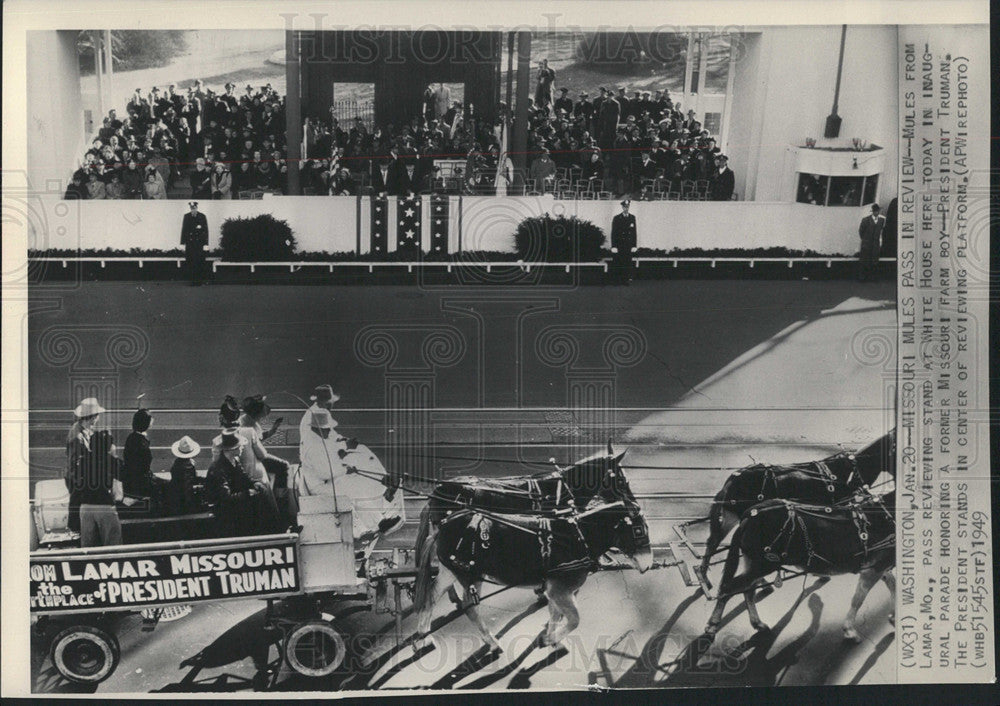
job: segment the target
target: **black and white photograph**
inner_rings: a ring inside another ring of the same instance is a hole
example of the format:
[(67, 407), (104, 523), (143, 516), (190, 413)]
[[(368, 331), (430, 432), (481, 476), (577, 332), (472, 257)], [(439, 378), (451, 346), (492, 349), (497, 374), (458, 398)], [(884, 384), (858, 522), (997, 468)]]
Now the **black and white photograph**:
[(989, 301), (989, 35), (986, 3), (972, 3), (939, 24), (863, 18), (678, 22), (666, 6), (632, 5), (611, 24), (597, 23), (585, 3), (547, 15), (541, 4), (508, 20), (459, 22), (441, 6), (416, 23), (380, 5), (377, 20), (260, 2), (257, 27), (215, 16), (142, 21), (138, 9), (25, 23), (19, 170), (4, 169), (4, 214), (27, 239), (22, 267), (3, 270), (19, 287), (20, 385), (3, 406), (19, 436), (5, 445), (4, 516), (22, 530), (3, 550), (23, 557), (14, 613), (25, 623), (24, 682), (30, 694), (343, 694), (861, 685), (995, 680), (986, 318)]

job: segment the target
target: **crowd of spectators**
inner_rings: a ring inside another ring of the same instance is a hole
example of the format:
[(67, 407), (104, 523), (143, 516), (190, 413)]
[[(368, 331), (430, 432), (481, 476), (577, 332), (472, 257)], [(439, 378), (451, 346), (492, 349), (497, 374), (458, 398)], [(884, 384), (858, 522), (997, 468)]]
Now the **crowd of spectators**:
[[(692, 109), (684, 113), (679, 103), (673, 103), (667, 90), (635, 91), (629, 96), (625, 86), (613, 90), (602, 86), (593, 101), (585, 91), (573, 98), (566, 87), (560, 87), (556, 99), (537, 101), (549, 91), (537, 91), (530, 118), (529, 151), (535, 155), (528, 172), (527, 191), (562, 193), (566, 195), (630, 195), (635, 198), (678, 197), (728, 200), (732, 198), (732, 173), (713, 136), (704, 128)], [(547, 70), (544, 66), (540, 71), (540, 79)]]
[[(573, 98), (565, 86), (553, 91), (554, 71), (540, 64), (538, 87), (528, 111), (528, 167), (519, 171), (503, 148), (503, 126), (511, 118), (506, 105), (500, 104), (495, 121), (485, 120), (460, 101), (453, 101), (445, 84), (428, 85), (422, 104), (407, 123), (370, 126), (359, 116), (342, 125), (332, 106), (329, 115), (304, 120), (304, 154), (298, 166), (303, 193), (327, 195), (435, 193), (491, 194), (502, 186), (508, 194), (555, 193), (563, 197), (602, 198), (690, 198), (729, 200), (733, 195), (732, 174), (715, 141), (690, 109), (685, 114), (665, 90), (628, 92), (603, 88), (592, 101), (586, 91)], [(217, 94), (198, 81), (181, 94), (173, 84), (162, 91), (155, 87), (145, 96), (137, 89), (122, 120), (112, 109), (67, 189), (67, 198), (167, 198), (168, 190), (179, 198), (224, 199), (251, 192), (286, 193), (288, 165), (285, 147), (285, 99), (268, 85), (237, 95), (233, 83)]]
[(234, 84), (228, 82), (222, 92), (215, 92), (199, 80), (182, 92), (173, 83), (164, 89), (154, 87), (146, 93), (137, 88), (121, 117), (114, 108), (102, 119), (102, 125), (72, 176), (66, 198), (101, 199), (166, 199), (169, 192), (179, 191), (178, 196), (206, 199), (227, 198), (244, 189), (282, 190), (285, 180), (285, 100), (269, 84), (256, 89), (248, 84), (240, 96)]

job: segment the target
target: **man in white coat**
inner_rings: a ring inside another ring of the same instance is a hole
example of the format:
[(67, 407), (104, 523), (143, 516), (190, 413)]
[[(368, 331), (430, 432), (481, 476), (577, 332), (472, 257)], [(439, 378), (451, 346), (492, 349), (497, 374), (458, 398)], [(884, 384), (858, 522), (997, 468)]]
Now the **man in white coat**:
[(329, 409), (339, 398), (328, 384), (317, 388), (312, 398), (314, 403), (307, 411), (300, 423), (300, 465), (295, 476), (295, 487), (301, 495), (334, 495), (339, 509), (352, 509), (353, 532), (356, 540), (367, 542), (401, 527), (404, 519), (403, 493), (397, 489), (390, 494), (385, 483), (388, 474), (379, 460), (368, 447), (338, 435)]

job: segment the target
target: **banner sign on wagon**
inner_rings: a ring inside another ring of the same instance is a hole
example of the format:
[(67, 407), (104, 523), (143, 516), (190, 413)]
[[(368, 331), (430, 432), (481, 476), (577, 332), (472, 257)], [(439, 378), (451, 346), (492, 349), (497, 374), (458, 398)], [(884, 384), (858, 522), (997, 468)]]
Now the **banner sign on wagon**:
[(137, 609), (172, 603), (193, 603), (212, 600), (263, 597), (289, 594), (299, 591), (299, 556), (294, 536), (285, 541), (270, 542), (265, 546), (220, 546), (157, 553), (137, 552), (86, 555), (80, 554), (49, 558), (33, 554), (30, 565), (30, 611), (38, 613), (113, 610), (133, 607)]

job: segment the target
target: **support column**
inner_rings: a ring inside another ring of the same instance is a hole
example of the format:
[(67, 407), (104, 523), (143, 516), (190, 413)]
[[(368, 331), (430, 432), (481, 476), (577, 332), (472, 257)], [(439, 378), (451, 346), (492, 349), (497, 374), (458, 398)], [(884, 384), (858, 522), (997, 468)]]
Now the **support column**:
[(683, 112), (691, 108), (689, 103), (691, 96), (693, 68), (693, 64), (695, 49), (695, 44), (694, 33), (688, 33), (688, 42), (686, 56), (683, 97), (682, 106)]
[(517, 91), (515, 105), (515, 119), (512, 137), (512, 160), (516, 169), (526, 170), (528, 162), (527, 147), (528, 121), (528, 106), (530, 91), (530, 68), (532, 35), (530, 31), (522, 31), (517, 33), (518, 57), (517, 80)]
[(696, 89), (694, 109), (696, 114), (696, 118), (704, 122), (704, 117), (701, 112), (700, 107), (700, 98), (706, 91), (705, 87), (707, 72), (707, 63), (708, 51), (710, 47), (710, 34), (706, 33), (699, 33), (698, 50), (699, 61), (698, 66), (698, 84)]
[(107, 93), (110, 103), (115, 106), (113, 58), (111, 35), (111, 30), (104, 30), (105, 70), (107, 78)]
[(104, 103), (103, 88), (103, 79), (102, 64), (103, 55), (101, 47), (102, 43), (100, 31), (91, 31), (91, 40), (93, 45), (94, 55), (94, 66), (99, 113), (94, 122), (95, 126), (95, 130), (99, 130), (103, 123), (103, 118), (106, 114)]
[(289, 195), (301, 195), (299, 172), (302, 154), (303, 126), (300, 95), (300, 64), (298, 47), (299, 37), (297, 32), (290, 30), (286, 32), (286, 139), (287, 189)]
[(733, 50), (731, 36), (728, 62), (726, 91), (720, 129), (720, 135), (717, 136), (719, 141), (718, 145), (723, 154), (729, 154), (729, 147), (730, 117), (732, 110), (734, 85), (736, 68), (735, 52)]

